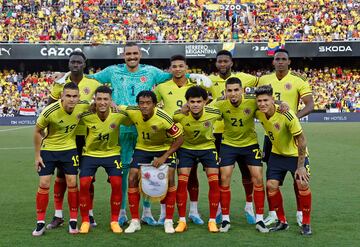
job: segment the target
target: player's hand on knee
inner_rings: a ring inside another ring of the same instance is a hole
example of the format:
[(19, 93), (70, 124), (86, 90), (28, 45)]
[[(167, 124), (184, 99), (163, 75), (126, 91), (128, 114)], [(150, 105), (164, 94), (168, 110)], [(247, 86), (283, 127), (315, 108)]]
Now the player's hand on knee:
[(305, 184), (309, 183), (310, 177), (310, 176), (305, 167), (299, 167), (301, 168), (297, 168), (297, 170), (295, 172), (295, 178), (301, 180), (299, 181), (303, 184), (304, 182)]
[(35, 160), (35, 168), (36, 172), (40, 172), (41, 170), (41, 168), (45, 168), (45, 166), (41, 157), (36, 157)]

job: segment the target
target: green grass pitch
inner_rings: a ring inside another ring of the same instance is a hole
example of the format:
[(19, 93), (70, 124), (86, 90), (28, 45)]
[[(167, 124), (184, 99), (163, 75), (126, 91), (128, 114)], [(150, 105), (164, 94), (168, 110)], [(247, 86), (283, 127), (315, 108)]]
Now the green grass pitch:
[[(32, 237), (31, 233), (35, 226), (35, 194), (38, 183), (38, 177), (33, 166), (33, 156), (32, 139), (33, 127), (0, 127), (0, 185), (1, 189), (0, 204), (0, 246), (136, 246), (278, 246), (359, 246), (360, 240), (360, 182), (360, 175), (359, 150), (360, 144), (359, 123), (305, 123), (304, 127), (309, 147), (312, 178), (311, 185), (313, 196), (312, 227), (314, 236), (308, 237), (302, 237), (296, 224), (295, 215), (296, 206), (291, 180), (289, 174), (282, 189), (284, 200), (285, 211), (291, 228), (286, 232), (263, 234), (256, 232), (253, 225), (247, 225), (243, 214), (244, 200), (244, 194), (238, 169), (232, 177), (232, 201), (231, 210), (232, 228), (227, 234), (209, 234), (206, 226), (197, 226), (190, 223), (188, 231), (182, 234), (165, 235), (162, 227), (155, 227), (143, 226), (142, 230), (132, 235), (115, 235), (110, 232), (109, 226), (110, 208), (109, 201), (110, 187), (106, 180), (105, 172), (101, 168), (98, 172), (95, 187), (94, 213), (99, 226), (87, 235), (80, 235), (72, 236), (67, 233), (67, 225), (55, 230), (47, 231), (45, 235), (39, 238)], [(205, 221), (208, 215), (207, 194), (208, 186), (203, 172), (199, 167), (200, 187), (200, 199), (199, 207)], [(51, 191), (46, 220), (49, 222), (53, 214), (53, 200)], [(159, 204), (153, 204), (153, 215), (157, 218), (159, 211)], [(64, 204), (65, 217), (68, 219), (66, 198)], [(258, 125), (259, 139), (262, 143), (262, 131)]]

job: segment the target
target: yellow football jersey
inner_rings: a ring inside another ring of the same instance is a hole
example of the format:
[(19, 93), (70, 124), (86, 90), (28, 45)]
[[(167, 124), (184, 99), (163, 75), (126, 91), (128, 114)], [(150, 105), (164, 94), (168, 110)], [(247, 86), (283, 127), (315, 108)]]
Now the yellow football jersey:
[(252, 98), (248, 99), (243, 95), (241, 104), (236, 107), (231, 104), (229, 100), (219, 100), (214, 103), (214, 106), (218, 108), (221, 112), (224, 123), (225, 128), (222, 137), (222, 143), (230, 146), (237, 147), (244, 147), (256, 144), (258, 143), (257, 136), (255, 129), (254, 119), (256, 110), (257, 110), (256, 100)]
[(101, 120), (96, 113), (86, 112), (81, 115), (81, 119), (80, 123), (83, 123), (86, 127), (88, 129), (84, 148), (83, 149), (83, 156), (101, 157), (99, 158), (106, 157), (114, 156), (120, 154), (119, 135), (120, 127), (119, 129), (120, 124), (124, 124), (129, 125), (131, 123), (126, 112), (120, 110), (118, 113), (112, 113), (111, 111), (105, 121)]
[(263, 126), (272, 143), (272, 148), (271, 152), (277, 154), (285, 156), (298, 157), (298, 149), (296, 143), (295, 145), (294, 137), (302, 133), (302, 128), (299, 121), (294, 112), (291, 110), (281, 114), (276, 105), (276, 110), (274, 115), (269, 119), (266, 118), (265, 114), (259, 111), (256, 112), (256, 116), (260, 122)]
[[(97, 81), (93, 79), (87, 78), (84, 74), (83, 78), (78, 85), (79, 88), (80, 100), (84, 100), (90, 102), (92, 101), (95, 91), (101, 84)], [(50, 97), (56, 100), (60, 99), (63, 88), (66, 83), (71, 82), (70, 77), (69, 75), (65, 83), (54, 83), (50, 93)], [(86, 135), (86, 127), (81, 124), (77, 127), (76, 131), (76, 135)]]
[(289, 104), (290, 109), (296, 113), (298, 112), (299, 101), (302, 97), (313, 94), (310, 86), (306, 79), (297, 75), (290, 71), (289, 71), (287, 75), (283, 79), (279, 80), (277, 77), (275, 72), (268, 75), (263, 75), (265, 76), (260, 77), (259, 81), (258, 86), (267, 85), (271, 85), (273, 89), (273, 92), (275, 100), (280, 100), (285, 102)]
[(61, 103), (61, 100), (58, 101), (51, 104), (44, 109), (38, 118), (36, 124), (39, 128), (43, 129), (47, 128), (47, 133), (46, 137), (42, 140), (41, 150), (55, 151), (59, 151), (68, 150), (76, 148), (75, 135), (75, 130), (80, 120), (80, 116), (83, 112), (88, 111), (89, 105), (86, 101), (80, 101), (75, 107), (73, 112), (69, 114), (65, 111)]
[(134, 124), (137, 130), (138, 136), (136, 146), (135, 148), (146, 151), (167, 151), (170, 147), (170, 140), (179, 136), (182, 134), (182, 130), (176, 126), (172, 118), (164, 111), (156, 107), (155, 106), (154, 114), (149, 120), (144, 121), (142, 114), (138, 106), (128, 106), (125, 110), (131, 120)]
[(187, 82), (184, 86), (180, 87), (172, 80), (168, 81), (160, 84), (156, 87), (154, 91), (157, 97), (158, 102), (163, 102), (164, 106), (162, 109), (167, 112), (170, 116), (173, 116), (175, 111), (180, 108), (186, 103), (185, 94), (188, 89), (196, 84), (192, 83), (188, 79)]
[[(210, 88), (209, 91), (211, 93), (213, 100), (214, 100), (221, 97), (225, 95), (225, 83), (227, 79), (231, 77), (235, 77), (240, 79), (242, 83), (242, 87), (244, 88), (249, 87), (254, 87), (257, 85), (258, 81), (258, 77), (246, 73), (240, 72), (238, 73), (232, 73), (229, 77), (225, 79), (222, 78), (218, 75), (213, 74), (208, 77), (212, 80), (213, 84)], [(220, 121), (215, 124), (214, 131), (214, 133), (223, 133), (224, 129), (224, 125), (223, 121)]]
[(181, 111), (176, 111), (174, 117), (174, 121), (181, 124), (183, 128), (184, 134), (184, 142), (181, 147), (188, 149), (194, 150), (198, 150), (215, 149), (215, 139), (213, 135), (213, 127), (216, 121), (221, 119), (221, 114), (219, 109), (214, 108), (206, 106), (205, 105), (202, 116), (197, 120), (193, 117), (191, 113), (187, 115), (182, 114)]

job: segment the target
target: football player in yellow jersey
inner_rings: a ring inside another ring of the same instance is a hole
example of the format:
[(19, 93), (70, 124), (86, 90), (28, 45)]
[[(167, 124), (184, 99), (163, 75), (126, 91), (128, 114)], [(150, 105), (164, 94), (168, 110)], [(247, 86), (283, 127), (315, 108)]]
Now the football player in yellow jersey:
[[(139, 187), (139, 172), (140, 164), (147, 164), (152, 163), (153, 166), (158, 167), (165, 163), (169, 163), (168, 186), (167, 195), (163, 201), (166, 205), (166, 218), (164, 223), (165, 233), (174, 233), (173, 220), (174, 207), (176, 198), (175, 175), (175, 171), (176, 165), (174, 161), (173, 155), (183, 142), (182, 130), (176, 126), (171, 117), (164, 111), (156, 107), (157, 101), (155, 93), (151, 91), (141, 91), (136, 98), (138, 106), (127, 106), (126, 112), (131, 120), (134, 124), (138, 133), (137, 141), (134, 153), (129, 176), (129, 185), (128, 194), (129, 206), (132, 217), (131, 223), (124, 233), (133, 233), (141, 229), (139, 213), (139, 202), (140, 198)], [(173, 142), (169, 144), (169, 138), (173, 138)]]
[[(68, 65), (70, 72), (68, 76), (63, 78), (63, 80), (55, 82), (51, 90), (48, 104), (51, 104), (60, 98), (65, 83), (72, 81), (79, 86), (80, 100), (85, 100), (89, 102), (93, 99), (94, 93), (97, 87), (101, 85), (100, 83), (93, 79), (87, 78), (84, 74), (84, 70), (86, 66), (86, 56), (80, 51), (74, 51), (69, 56), (69, 60)], [(57, 173), (54, 185), (54, 200), (55, 214), (51, 223), (47, 225), (47, 229), (53, 229), (63, 224), (63, 213), (62, 209), (64, 196), (66, 189), (66, 184), (64, 174), (61, 169), (57, 169)], [(76, 130), (76, 144), (79, 158), (81, 161), (82, 149), (85, 144), (86, 127), (80, 123)], [(96, 227), (96, 223), (93, 216), (92, 203), (94, 190), (93, 183), (90, 188), (92, 198), (89, 212), (91, 225)]]
[(255, 99), (253, 95), (243, 94), (242, 82), (237, 77), (230, 77), (226, 82), (226, 88), (225, 93), (226, 99), (216, 101), (213, 105), (220, 110), (225, 126), (220, 149), (220, 163), (221, 185), (220, 189), (221, 193), (222, 221), (220, 232), (227, 232), (230, 228), (230, 208), (231, 192), (230, 190), (231, 178), (236, 161), (239, 166), (248, 166), (254, 186), (254, 198), (256, 213), (256, 229), (264, 234), (269, 231), (266, 227), (263, 221), (263, 217), (265, 193), (263, 183), (263, 178), (261, 156), (261, 152), (258, 143), (257, 136), (255, 130), (254, 118), (257, 107)]
[[(70, 212), (69, 233), (74, 234), (78, 233), (77, 226), (78, 202), (78, 191), (76, 179), (77, 175), (77, 169), (79, 165), (79, 160), (76, 148), (75, 135), (75, 131), (80, 119), (80, 115), (88, 109), (88, 103), (79, 103), (79, 90), (77, 85), (73, 82), (65, 84), (62, 95), (61, 100), (54, 103), (44, 109), (37, 120), (34, 136), (35, 156), (35, 168), (40, 177), (39, 186), (36, 198), (37, 220), (37, 226), (31, 235), (36, 236), (41, 236), (45, 230), (45, 216), (49, 198), (49, 189), (52, 175), (56, 167), (60, 167), (64, 170), (66, 181), (68, 188), (68, 200)], [(43, 138), (43, 130), (48, 129), (47, 135)]]
[[(170, 71), (173, 75), (172, 79), (164, 83), (160, 84), (156, 87), (154, 91), (157, 97), (158, 102), (162, 102), (164, 110), (171, 116), (173, 116), (174, 112), (180, 108), (186, 103), (185, 94), (188, 89), (194, 85), (190, 80), (186, 78), (186, 72), (188, 68), (185, 57), (181, 55), (175, 55), (170, 58)], [(199, 184), (197, 176), (197, 165), (195, 165), (191, 170), (189, 177), (188, 189), (190, 201), (189, 219), (196, 224), (200, 225), (204, 223), (200, 216), (198, 212), (198, 206)], [(158, 223), (163, 225), (165, 220), (165, 205), (161, 203), (161, 211)]]
[(81, 160), (80, 177), (80, 195), (79, 200), (82, 219), (82, 224), (79, 231), (81, 233), (88, 233), (90, 228), (89, 210), (90, 200), (90, 194), (89, 189), (96, 172), (100, 166), (104, 167), (109, 177), (109, 181), (112, 189), (110, 202), (111, 206), (111, 218), (110, 227), (114, 233), (121, 233), (122, 229), (119, 225), (118, 220), (122, 198), (122, 167), (120, 155), (119, 134), (120, 124), (132, 124), (125, 112), (120, 110), (118, 113), (111, 112), (112, 92), (110, 88), (106, 86), (99, 86), (95, 92), (95, 105), (96, 113), (87, 112), (81, 115), (81, 121), (87, 128), (88, 132), (83, 150), (83, 159)]
[[(209, 76), (213, 83), (212, 87), (209, 89), (212, 95), (213, 101), (225, 95), (225, 81), (230, 77), (236, 77), (240, 79), (242, 83), (243, 88), (252, 87), (256, 86), (258, 79), (257, 77), (252, 75), (240, 72), (241, 73), (233, 73), (232, 70), (233, 63), (232, 58), (232, 54), (226, 50), (222, 50), (217, 53), (216, 58), (216, 67), (218, 71), (218, 74), (213, 74)], [(245, 212), (248, 224), (256, 224), (255, 219), (252, 201), (253, 201), (252, 195), (253, 193), (253, 184), (251, 178), (250, 172), (247, 166), (240, 166), (242, 177), (242, 182), (244, 187), (246, 198)], [(224, 130), (224, 125), (223, 121), (218, 121), (214, 127), (214, 135), (216, 139), (215, 143), (218, 153), (219, 151), (222, 138), (222, 134)], [(219, 208), (217, 218), (217, 223), (221, 223), (221, 208)]]
[(177, 232), (184, 232), (187, 228), (186, 219), (187, 187), (188, 180), (191, 168), (200, 161), (205, 168), (208, 179), (209, 187), (209, 199), (210, 215), (208, 225), (209, 232), (219, 232), (215, 220), (220, 198), (219, 181), (219, 169), (217, 153), (214, 142), (213, 129), (214, 124), (217, 120), (221, 119), (221, 115), (218, 109), (209, 107), (205, 107), (208, 97), (206, 90), (198, 86), (193, 86), (187, 90), (185, 96), (190, 112), (188, 115), (184, 115), (180, 109), (174, 116), (174, 121), (181, 124), (184, 130), (184, 143), (177, 152), (179, 161), (178, 168), (177, 204), (179, 213), (179, 223), (175, 230)]
[(310, 224), (311, 200), (311, 193), (309, 185), (310, 175), (310, 171), (309, 162), (307, 156), (307, 152), (305, 136), (299, 121), (295, 114), (292, 110), (283, 113), (274, 105), (273, 90), (270, 85), (264, 85), (257, 88), (255, 92), (257, 104), (259, 109), (256, 113), (257, 117), (267, 133), (269, 138), (273, 144), (268, 163), (266, 175), (267, 181), (267, 195), (270, 206), (276, 210), (278, 221), (275, 227), (271, 228), (270, 231), (279, 231), (289, 229), (284, 212), (281, 193), (278, 187), (282, 184), (287, 172), (290, 171), (297, 186), (301, 208), (303, 215), (302, 219), (301, 234), (306, 235), (312, 235)]
[[(310, 86), (306, 79), (289, 70), (290, 62), (288, 50), (280, 49), (274, 53), (273, 65), (275, 69), (274, 73), (260, 77), (258, 86), (267, 85), (271, 85), (273, 88), (275, 100), (279, 100), (287, 103), (292, 111), (295, 112), (296, 116), (299, 118), (306, 116), (313, 110), (314, 104), (311, 87)], [(271, 142), (266, 135), (264, 139), (263, 156), (264, 156), (263, 161), (267, 162), (271, 151)], [(299, 204), (299, 200), (296, 183), (294, 183), (294, 189), (296, 193), (297, 207), (297, 222), (301, 227), (302, 217), (301, 205)], [(275, 222), (276, 218), (276, 214), (272, 208), (269, 208), (269, 215), (265, 220), (265, 224), (269, 225)], [(298, 112), (298, 106), (300, 98), (306, 106)]]

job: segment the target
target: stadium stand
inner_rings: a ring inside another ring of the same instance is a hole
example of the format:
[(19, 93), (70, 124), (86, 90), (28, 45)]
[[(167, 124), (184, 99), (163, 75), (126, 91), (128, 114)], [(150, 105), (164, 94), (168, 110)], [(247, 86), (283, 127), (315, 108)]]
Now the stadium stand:
[(129, 40), (158, 42), (215, 41), (228, 41), (233, 40), (242, 42), (265, 41), (271, 40), (280, 41), (316, 41), (355, 40), (360, 39), (360, 4), (353, 0), (291, 0), (287, 1), (273, 0), (269, 1), (261, 0), (249, 0), (247, 4), (237, 4), (240, 8), (231, 10), (224, 8), (222, 4), (235, 4), (240, 1), (231, 1), (170, 0), (166, 1), (154, 0), (76, 0), (72, 1), (62, 0), (5, 0), (0, 2), (0, 42), (36, 43), (41, 42), (64, 42), (115, 43), (124, 42)]
[[(315, 110), (326, 110), (335, 109), (344, 112), (351, 112), (360, 111), (359, 107), (360, 101), (360, 69), (344, 69), (340, 67), (325, 67), (320, 69), (305, 68), (296, 72), (300, 73), (307, 77), (313, 89), (315, 105)], [(37, 115), (47, 103), (50, 88), (53, 83), (52, 72), (44, 72), (29, 74), (25, 76), (12, 70), (0, 72), (0, 114), (29, 115)], [(259, 76), (270, 72), (266, 70), (254, 70), (247, 72)], [(91, 71), (96, 72), (92, 67)], [(195, 71), (199, 72), (199, 68)]]

